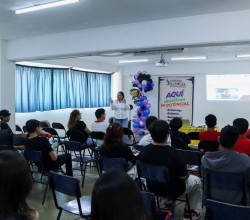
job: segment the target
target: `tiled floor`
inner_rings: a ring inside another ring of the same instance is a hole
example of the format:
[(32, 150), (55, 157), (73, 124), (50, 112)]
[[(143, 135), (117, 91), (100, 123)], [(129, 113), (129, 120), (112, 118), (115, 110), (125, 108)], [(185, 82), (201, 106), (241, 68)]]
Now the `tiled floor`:
[[(45, 187), (44, 185), (38, 183), (34, 183), (33, 189), (28, 199), (28, 204), (32, 207), (38, 210), (40, 218), (38, 219), (43, 220), (53, 220), (57, 218), (58, 211), (55, 207), (51, 191), (49, 188), (48, 190), (46, 198), (45, 203), (46, 204), (42, 205), (42, 199)], [(85, 179), (85, 183), (83, 188), (82, 189), (82, 195), (86, 195), (91, 196), (92, 189), (94, 184), (98, 177), (95, 167), (90, 169), (88, 168)], [(180, 220), (182, 219), (183, 209), (183, 203), (178, 206), (177, 206), (175, 211), (176, 215), (176, 220)], [(77, 216), (63, 212), (61, 216), (62, 220), (72, 220), (77, 218)], [(82, 179), (79, 172), (74, 172), (74, 175), (80, 179), (81, 181)], [(204, 218), (204, 209), (203, 211), (201, 220), (205, 219)], [(65, 198), (63, 195), (61, 198), (63, 201)]]

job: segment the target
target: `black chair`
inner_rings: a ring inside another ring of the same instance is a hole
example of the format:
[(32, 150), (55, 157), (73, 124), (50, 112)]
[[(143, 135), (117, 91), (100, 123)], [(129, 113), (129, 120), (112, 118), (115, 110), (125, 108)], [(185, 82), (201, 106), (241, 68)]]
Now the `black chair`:
[[(85, 177), (87, 164), (91, 164), (92, 161), (93, 163), (93, 160), (90, 156), (85, 156), (85, 152), (86, 146), (77, 141), (65, 141), (64, 143), (66, 152), (71, 154), (72, 158), (72, 162), (75, 162), (80, 164), (80, 166), (78, 167), (73, 168), (73, 170), (80, 170), (82, 177), (82, 186), (83, 188)], [(97, 161), (94, 161), (96, 164), (97, 164)], [(97, 165), (97, 169), (98, 169), (98, 165)], [(73, 152), (73, 157), (72, 155)]]
[[(104, 132), (98, 131), (92, 131), (90, 134), (90, 136), (92, 140), (95, 145), (95, 147), (100, 147), (100, 146), (103, 142), (105, 134)], [(95, 144), (95, 140), (96, 140), (96, 144)]]
[(61, 139), (57, 132), (54, 128), (47, 127), (43, 127), (42, 130), (52, 135), (52, 143), (57, 143), (57, 153), (60, 145), (65, 153), (64, 144), (63, 146), (64, 142), (65, 141), (61, 140)]
[(16, 131), (19, 132), (23, 133), (23, 131), (19, 125), (16, 125)]
[(183, 150), (177, 149), (177, 150), (181, 156), (183, 160), (183, 161), (187, 166), (188, 171), (193, 174), (198, 174), (198, 176), (201, 176), (201, 158), (203, 154), (199, 151), (187, 150)]
[(23, 126), (23, 131), (24, 133), (28, 133), (26, 126)]
[(172, 139), (171, 140), (171, 146), (177, 149), (187, 150), (188, 149), (187, 145), (182, 139), (178, 138), (174, 138)]
[(201, 150), (205, 152), (208, 151), (217, 151), (219, 146), (219, 142), (215, 141), (211, 141), (210, 139), (210, 141), (206, 141), (204, 140), (205, 141), (200, 141), (198, 145), (199, 150)]
[(206, 219), (209, 220), (245, 220), (250, 219), (250, 207), (248, 206), (243, 206), (226, 203), (221, 202), (213, 200), (207, 199), (206, 204), (207, 204), (206, 209)]
[[(53, 128), (59, 132), (58, 135), (59, 133), (60, 138), (65, 140), (67, 138), (66, 131), (65, 127), (63, 126), (64, 125), (58, 122), (53, 122), (52, 124), (52, 128)], [(60, 134), (63, 133), (63, 135)]]
[(67, 138), (68, 136), (69, 141), (76, 141), (82, 143), (80, 144), (85, 144), (85, 143), (87, 139), (87, 138), (84, 134), (84, 133), (78, 130), (69, 130), (66, 132)]
[(113, 158), (109, 157), (101, 156), (99, 161), (100, 173), (102, 174), (104, 170), (106, 172), (113, 169), (120, 169), (124, 171), (128, 171), (127, 170), (126, 160), (123, 158)]
[(205, 199), (211, 199), (223, 202), (239, 205), (249, 205), (249, 190), (247, 184), (246, 177), (246, 173), (242, 173), (222, 172), (208, 169), (204, 169), (204, 187)]
[(201, 132), (190, 132), (186, 134), (188, 135), (188, 137), (192, 140), (199, 140), (199, 133)]
[(126, 141), (126, 145), (131, 146), (132, 146), (138, 143), (135, 138), (133, 131), (131, 129), (124, 127), (123, 128), (124, 137), (126, 138), (125, 143)]
[[(39, 151), (28, 150), (24, 150), (24, 155), (27, 160), (29, 164), (30, 170), (31, 175), (34, 183), (36, 182), (37, 183), (43, 184), (45, 185), (44, 196), (43, 194), (42, 204), (44, 204), (47, 192), (49, 181), (49, 171), (52, 171), (50, 170), (45, 170), (44, 166), (42, 153)], [(35, 178), (34, 174), (41, 174), (41, 177), (39, 178)], [(64, 172), (61, 168), (59, 169), (53, 171), (65, 173)], [(44, 181), (44, 177), (46, 178)]]
[[(50, 172), (50, 185), (52, 192), (55, 205), (58, 210), (59, 208), (59, 214), (58, 212), (57, 220), (59, 220), (63, 210), (70, 213), (77, 215), (80, 215), (80, 217), (85, 219), (90, 217), (91, 211), (91, 197), (87, 196), (81, 196), (81, 192), (78, 179), (73, 177), (61, 175), (57, 173), (53, 172)], [(58, 195), (59, 196), (56, 192), (58, 192), (68, 196), (75, 197), (76, 199), (67, 202), (59, 205), (59, 201), (63, 200), (61, 199), (63, 198), (58, 199)]]
[(141, 179), (141, 178), (145, 178), (147, 182), (147, 187), (149, 192), (151, 192), (155, 194), (157, 199), (157, 206), (160, 207), (159, 197), (166, 197), (171, 200), (172, 200), (173, 204), (172, 213), (173, 211), (173, 217), (174, 215), (175, 204), (177, 200), (182, 202), (186, 202), (191, 219), (192, 217), (189, 202), (188, 196), (189, 195), (185, 194), (185, 199), (173, 197), (169, 195), (169, 193), (167, 190), (167, 186), (169, 181), (168, 170), (166, 166), (153, 165), (137, 160), (136, 163), (137, 168), (139, 185), (141, 190), (143, 189), (143, 185)]

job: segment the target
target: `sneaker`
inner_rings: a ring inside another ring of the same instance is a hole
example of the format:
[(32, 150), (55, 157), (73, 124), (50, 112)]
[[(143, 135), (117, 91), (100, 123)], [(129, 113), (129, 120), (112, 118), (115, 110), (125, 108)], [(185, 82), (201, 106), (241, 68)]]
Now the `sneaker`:
[[(191, 210), (192, 218), (192, 220), (196, 220), (200, 218), (201, 217), (200, 212), (193, 210)], [(190, 220), (190, 215), (188, 211), (188, 210), (185, 209), (184, 212), (183, 216), (183, 220)]]

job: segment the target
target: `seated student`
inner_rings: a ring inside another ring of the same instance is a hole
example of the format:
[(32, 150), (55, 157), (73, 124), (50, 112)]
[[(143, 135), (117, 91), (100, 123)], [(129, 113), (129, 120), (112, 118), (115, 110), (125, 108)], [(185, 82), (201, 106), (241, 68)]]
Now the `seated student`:
[[(150, 125), (150, 131), (153, 141), (150, 145), (142, 149), (138, 156), (138, 159), (144, 162), (154, 165), (166, 166), (168, 168), (169, 176), (170, 180), (167, 188), (169, 194), (173, 196), (178, 197), (185, 193), (187, 193), (189, 197), (190, 206), (193, 220), (201, 218), (200, 217), (201, 203), (202, 197), (201, 182), (199, 177), (193, 175), (189, 175), (187, 169), (186, 165), (182, 160), (178, 152), (176, 149), (167, 145), (167, 141), (169, 134), (169, 126), (167, 122), (163, 120), (157, 120)], [(183, 218), (183, 220), (190, 219), (189, 213), (185, 207)]]
[(22, 219), (33, 220), (38, 219), (38, 212), (28, 206), (26, 200), (32, 189), (33, 183), (28, 166), (27, 162), (21, 154), (16, 151), (11, 151), (0, 151), (0, 195), (0, 219), (8, 220), (18, 219)]
[(91, 207), (91, 220), (148, 220), (142, 197), (138, 188), (130, 177), (124, 172), (120, 170), (114, 170), (108, 172), (104, 174), (97, 180), (95, 184), (92, 192)]
[(31, 119), (26, 122), (26, 127), (29, 134), (29, 138), (25, 141), (24, 145), (27, 150), (41, 151), (43, 157), (44, 165), (45, 170), (50, 170), (57, 169), (63, 165), (65, 164), (66, 168), (66, 174), (69, 176), (73, 176), (72, 167), (71, 155), (67, 153), (65, 154), (57, 155), (57, 154), (52, 148), (47, 138), (39, 136), (41, 132), (39, 121), (35, 120), (36, 119)]
[(183, 132), (179, 131), (179, 130), (182, 126), (182, 122), (181, 118), (176, 117), (174, 118), (170, 121), (171, 134), (170, 137), (171, 135), (171, 140), (173, 140), (177, 138), (183, 140), (186, 144), (187, 145), (191, 143), (191, 141), (187, 134)]
[(68, 129), (71, 130), (77, 130), (83, 133), (86, 138), (86, 143), (87, 145), (91, 145), (92, 144), (92, 140), (93, 139), (89, 138), (90, 131), (91, 132), (87, 126), (84, 121), (81, 120), (82, 118), (80, 111), (77, 109), (76, 109), (71, 112), (70, 117), (68, 123)]
[(210, 114), (205, 117), (205, 123), (207, 126), (207, 131), (200, 132), (199, 135), (199, 139), (200, 141), (207, 140), (217, 141), (218, 138), (220, 134), (221, 133), (217, 131), (216, 132), (215, 127), (217, 123), (217, 119), (215, 115), (211, 114)]
[(238, 118), (233, 121), (233, 125), (237, 127), (239, 130), (239, 132), (240, 134), (235, 146), (234, 145), (233, 150), (240, 153), (244, 153), (248, 155), (250, 158), (250, 139), (248, 139), (245, 135), (246, 132), (248, 128), (249, 124), (247, 120), (243, 118)]
[(136, 158), (134, 154), (133, 155), (133, 151), (136, 152), (136, 150), (131, 150), (127, 145), (123, 144), (123, 127), (118, 123), (111, 123), (107, 129), (106, 132), (104, 139), (104, 142), (100, 149), (101, 156), (102, 155), (107, 157), (120, 158), (125, 158), (128, 164), (128, 162), (135, 164), (136, 160)]
[[(207, 152), (205, 154), (202, 158), (202, 168), (204, 169), (206, 168), (219, 171), (230, 172), (234, 172), (236, 173), (243, 172), (247, 173), (247, 182), (250, 187), (250, 160), (248, 156), (244, 154), (236, 152), (233, 149), (239, 136), (239, 130), (234, 126), (228, 125), (221, 129), (219, 140), (219, 151)], [(228, 192), (222, 193), (218, 196), (221, 198), (224, 198), (225, 200), (233, 202), (235, 198), (235, 194), (231, 195), (228, 195)]]
[(106, 114), (105, 113), (105, 109), (101, 108), (100, 108), (95, 111), (95, 115), (97, 119), (96, 121), (92, 123), (91, 127), (91, 131), (100, 131), (105, 133), (107, 128), (109, 125), (110, 124), (105, 121)]
[[(150, 133), (149, 133), (144, 136), (142, 138), (138, 144), (138, 145), (142, 145), (144, 146), (149, 144), (153, 142), (152, 138)], [(149, 132), (149, 128), (152, 123), (157, 120), (158, 120), (157, 117), (153, 116), (149, 116), (146, 120), (145, 123), (146, 121), (146, 127)]]

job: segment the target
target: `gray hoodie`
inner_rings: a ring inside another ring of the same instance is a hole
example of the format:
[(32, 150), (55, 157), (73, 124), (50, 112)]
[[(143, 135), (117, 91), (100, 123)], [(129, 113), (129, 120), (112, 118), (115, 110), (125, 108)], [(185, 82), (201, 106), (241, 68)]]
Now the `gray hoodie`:
[[(247, 176), (247, 182), (250, 189), (250, 158), (245, 154), (239, 153), (229, 149), (227, 150), (211, 152), (206, 152), (204, 156), (202, 158), (202, 170), (206, 168), (213, 170), (228, 172), (238, 173), (241, 172), (246, 172)], [(235, 195), (234, 196), (230, 196), (228, 192), (224, 191), (226, 192), (220, 192), (217, 196), (226, 200), (231, 200), (231, 198), (233, 199)]]

